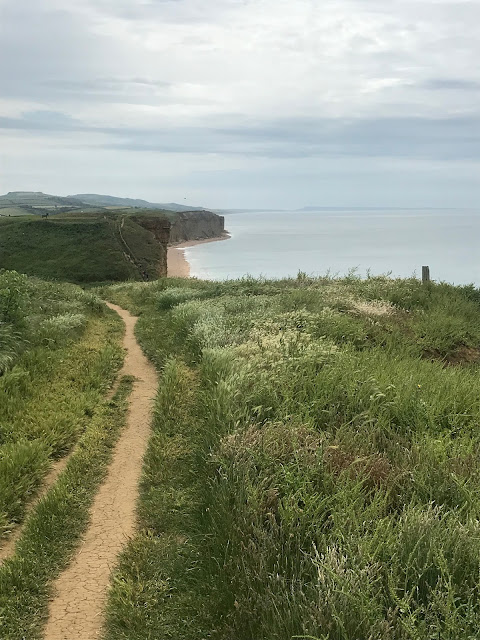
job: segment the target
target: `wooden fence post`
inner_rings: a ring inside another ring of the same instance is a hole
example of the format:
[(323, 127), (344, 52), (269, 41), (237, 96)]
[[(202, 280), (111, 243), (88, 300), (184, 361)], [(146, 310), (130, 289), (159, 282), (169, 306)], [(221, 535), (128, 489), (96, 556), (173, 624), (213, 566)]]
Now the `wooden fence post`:
[(422, 283), (424, 284), (430, 282), (430, 271), (429, 266), (422, 266)]

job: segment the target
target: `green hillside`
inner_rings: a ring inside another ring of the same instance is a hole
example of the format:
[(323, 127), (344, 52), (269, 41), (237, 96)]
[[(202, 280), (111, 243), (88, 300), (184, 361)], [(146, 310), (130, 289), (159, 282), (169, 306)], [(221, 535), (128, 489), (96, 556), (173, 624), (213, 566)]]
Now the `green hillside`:
[(106, 195), (94, 194), (76, 194), (67, 198), (94, 206), (107, 208), (112, 207), (118, 207), (154, 209), (161, 209), (175, 212), (188, 211), (203, 211), (204, 207), (191, 206), (175, 203), (154, 203), (141, 199), (124, 198)]
[(0, 196), (0, 206), (41, 207), (52, 208), (59, 207), (83, 207), (85, 203), (72, 197), (64, 197), (47, 194), (40, 192), (15, 191)]
[(297, 279), (278, 281), (245, 280), (225, 282), (174, 280), (113, 285), (101, 294), (141, 315), (136, 332), (145, 350), (163, 373), (154, 413), (154, 431), (146, 457), (140, 497), (138, 534), (128, 545), (113, 579), (108, 608), (108, 640), (168, 638), (187, 640), (290, 640), (295, 637), (314, 640), (474, 640), (480, 626), (480, 401), (480, 301), (478, 289), (443, 284), (424, 286), (414, 279), (311, 279), (300, 274)]
[(88, 283), (134, 279), (139, 280), (144, 279), (146, 273), (149, 278), (157, 277), (165, 249), (152, 234), (127, 216), (103, 212), (96, 214), (79, 214), (51, 216), (48, 220), (30, 217), (0, 218), (0, 268), (15, 270), (30, 275), (35, 275), (42, 278), (64, 280), (76, 283)]

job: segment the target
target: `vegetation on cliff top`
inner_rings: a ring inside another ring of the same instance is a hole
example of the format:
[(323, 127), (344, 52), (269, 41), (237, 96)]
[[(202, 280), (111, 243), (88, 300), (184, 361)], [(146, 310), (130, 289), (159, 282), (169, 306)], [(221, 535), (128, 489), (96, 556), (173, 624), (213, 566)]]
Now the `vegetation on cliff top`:
[[(146, 274), (151, 280), (159, 275), (162, 263), (166, 262), (165, 249), (150, 232), (134, 221), (130, 215), (111, 212), (93, 213), (49, 216), (48, 220), (35, 217), (0, 218), (0, 267), (48, 279), (65, 280), (80, 284), (128, 280), (143, 280)], [(157, 219), (164, 219), (158, 213)]]
[(50, 215), (45, 219), (35, 216), (0, 217), (0, 268), (13, 270), (47, 279), (53, 279), (88, 285), (129, 280), (151, 280), (167, 274), (167, 246), (169, 242), (178, 242), (220, 236), (223, 231), (223, 218), (211, 212), (179, 212), (130, 209), (113, 211), (104, 210)]
[(444, 284), (423, 286), (415, 280), (366, 279), (310, 279), (300, 274), (297, 280), (269, 281), (244, 280), (221, 283), (176, 280), (114, 285), (102, 293), (141, 315), (137, 333), (145, 349), (164, 373), (155, 409), (154, 433), (145, 462), (140, 505), (141, 530), (126, 550), (114, 578), (109, 605), (109, 639), (155, 638), (271, 640), (298, 637), (331, 640), (423, 640), (427, 638), (465, 640), (477, 637), (480, 620), (480, 528), (480, 459), (479, 292), (472, 287), (458, 288)]

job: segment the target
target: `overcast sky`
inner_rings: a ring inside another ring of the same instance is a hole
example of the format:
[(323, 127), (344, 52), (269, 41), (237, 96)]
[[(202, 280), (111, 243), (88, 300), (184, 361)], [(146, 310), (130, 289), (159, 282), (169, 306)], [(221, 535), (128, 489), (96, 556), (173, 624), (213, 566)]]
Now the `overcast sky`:
[(215, 207), (390, 206), (480, 207), (480, 0), (73, 0), (0, 0), (0, 191), (37, 190), (64, 195), (80, 192), (93, 192)]

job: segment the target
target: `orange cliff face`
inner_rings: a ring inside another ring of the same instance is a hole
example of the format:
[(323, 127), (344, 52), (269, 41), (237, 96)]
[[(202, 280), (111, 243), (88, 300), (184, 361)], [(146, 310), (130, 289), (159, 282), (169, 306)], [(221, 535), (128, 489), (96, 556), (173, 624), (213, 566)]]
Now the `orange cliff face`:
[(140, 215), (133, 218), (134, 222), (151, 232), (157, 241), (162, 247), (161, 257), (158, 267), (158, 276), (164, 278), (167, 274), (167, 255), (168, 245), (197, 240), (203, 240), (222, 237), (225, 232), (225, 226), (224, 217), (208, 211), (176, 212), (174, 220), (170, 221), (164, 216)]

